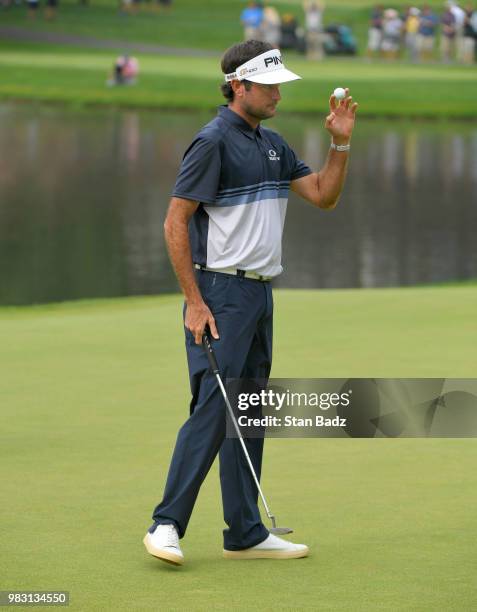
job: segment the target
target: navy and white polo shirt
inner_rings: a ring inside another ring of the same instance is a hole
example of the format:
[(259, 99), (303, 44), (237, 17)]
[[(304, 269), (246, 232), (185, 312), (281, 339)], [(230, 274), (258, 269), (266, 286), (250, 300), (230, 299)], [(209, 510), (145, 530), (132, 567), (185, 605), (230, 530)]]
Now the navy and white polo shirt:
[(197, 134), (184, 156), (172, 195), (201, 203), (191, 219), (189, 228), (193, 261), (213, 269), (237, 268), (268, 276), (281, 274), (281, 243), (290, 182), (311, 173), (310, 168), (296, 157), (294, 152), (279, 134), (260, 126), (255, 130), (242, 118), (226, 106), (221, 106), (216, 117)]

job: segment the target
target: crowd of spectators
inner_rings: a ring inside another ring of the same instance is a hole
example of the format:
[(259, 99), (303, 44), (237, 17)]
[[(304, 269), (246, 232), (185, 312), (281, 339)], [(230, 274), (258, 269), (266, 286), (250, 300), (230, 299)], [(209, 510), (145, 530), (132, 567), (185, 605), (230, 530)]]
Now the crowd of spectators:
[(317, 0), (304, 0), (303, 4), (305, 28), (301, 27), (293, 14), (286, 13), (280, 16), (276, 8), (267, 3), (258, 1), (251, 1), (241, 14), (241, 20), (244, 30), (244, 40), (254, 39), (267, 42), (277, 47), (288, 48), (295, 48), (300, 51), (306, 51), (309, 58), (320, 60), (323, 56), (326, 37), (323, 25), (324, 4)]
[[(368, 58), (378, 57), (390, 60), (401, 58), (416, 62), (426, 62), (434, 60), (438, 52), (442, 61), (448, 63), (453, 61), (468, 64), (475, 64), (477, 52), (477, 11), (469, 4), (462, 7), (454, 0), (447, 0), (440, 14), (427, 5), (421, 7), (409, 6), (402, 11), (377, 5), (372, 10), (368, 34), (367, 53)], [(256, 0), (249, 2), (247, 7), (242, 11), (241, 20), (244, 30), (244, 39), (262, 40), (283, 48), (293, 48), (307, 53), (309, 59), (319, 60), (336, 45), (332, 34), (341, 35), (339, 28), (350, 31), (346, 26), (337, 26), (336, 34), (330, 26), (325, 28), (323, 23), (324, 5), (320, 0), (303, 0), (304, 27), (300, 27), (295, 16), (290, 14), (280, 15), (276, 9), (267, 2)], [(347, 49), (340, 48), (337, 52), (354, 53), (355, 44), (351, 41)]]
[(476, 60), (477, 21), (477, 12), (470, 4), (462, 8), (453, 0), (447, 0), (441, 14), (434, 12), (428, 4), (420, 8), (408, 6), (402, 14), (392, 8), (385, 9), (380, 5), (375, 6), (372, 11), (368, 36), (367, 53), (369, 57), (381, 57), (387, 59), (395, 59), (406, 56), (411, 62), (425, 62), (434, 59), (438, 41), (440, 58), (445, 64), (454, 61), (472, 65)]

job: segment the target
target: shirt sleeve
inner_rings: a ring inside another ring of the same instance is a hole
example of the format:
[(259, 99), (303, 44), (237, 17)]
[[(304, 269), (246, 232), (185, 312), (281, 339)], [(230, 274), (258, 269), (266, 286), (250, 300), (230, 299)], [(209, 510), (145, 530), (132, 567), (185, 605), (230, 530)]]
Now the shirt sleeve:
[(186, 152), (181, 165), (172, 194), (173, 196), (209, 204), (215, 203), (220, 180), (221, 164), (220, 145), (200, 137), (199, 136), (191, 145)]
[(305, 164), (302, 160), (298, 159), (293, 149), (287, 146), (287, 160), (289, 169), (288, 170), (289, 176), (291, 181), (301, 178), (310, 174), (312, 174), (312, 171), (307, 164)]

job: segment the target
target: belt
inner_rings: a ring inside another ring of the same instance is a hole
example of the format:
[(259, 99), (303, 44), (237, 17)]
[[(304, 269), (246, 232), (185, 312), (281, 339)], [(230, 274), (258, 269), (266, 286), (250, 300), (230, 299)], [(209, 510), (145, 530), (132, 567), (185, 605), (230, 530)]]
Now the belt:
[(271, 281), (273, 277), (260, 275), (252, 271), (249, 271), (231, 268), (219, 269), (211, 269), (205, 266), (199, 265), (201, 264), (194, 263), (194, 267), (203, 271), (213, 272), (227, 274), (240, 277), (241, 278), (247, 278), (260, 281), (265, 282)]

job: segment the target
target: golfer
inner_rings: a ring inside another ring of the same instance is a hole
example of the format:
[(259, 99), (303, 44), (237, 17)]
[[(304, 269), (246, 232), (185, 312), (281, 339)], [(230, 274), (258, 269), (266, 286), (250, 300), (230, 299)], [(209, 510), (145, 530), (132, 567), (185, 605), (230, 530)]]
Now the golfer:
[[(268, 379), (271, 370), (273, 305), (271, 280), (281, 273), (281, 241), (288, 196), (290, 189), (315, 206), (328, 210), (336, 205), (344, 182), (357, 104), (347, 95), (339, 104), (332, 95), (325, 127), (331, 135), (330, 149), (323, 169), (316, 173), (300, 160), (280, 135), (261, 126), (261, 121), (273, 117), (280, 98), (280, 84), (301, 78), (284, 67), (280, 51), (266, 43), (250, 40), (233, 46), (224, 53), (221, 65), (226, 80), (221, 89), (229, 104), (219, 107), (217, 116), (198, 133), (184, 155), (165, 222), (165, 234), (171, 260), (185, 297), (184, 316), (187, 355), (192, 396), (189, 418), (179, 431), (162, 500), (153, 512), (153, 523), (143, 540), (148, 552), (161, 560), (180, 565), (185, 561), (178, 541), (184, 536), (201, 485), (218, 452), (224, 516), (228, 528), (224, 530), (224, 557), (240, 559), (268, 558), (275, 559), (305, 557), (308, 553), (307, 546), (290, 542), (268, 532), (261, 519), (258, 507), (258, 492), (238, 439), (226, 437), (226, 407), (215, 378), (209, 370), (208, 360), (201, 343), (204, 330), (209, 328), (222, 379), (242, 377)], [(247, 448), (259, 479), (261, 470), (263, 439), (246, 439)]]

